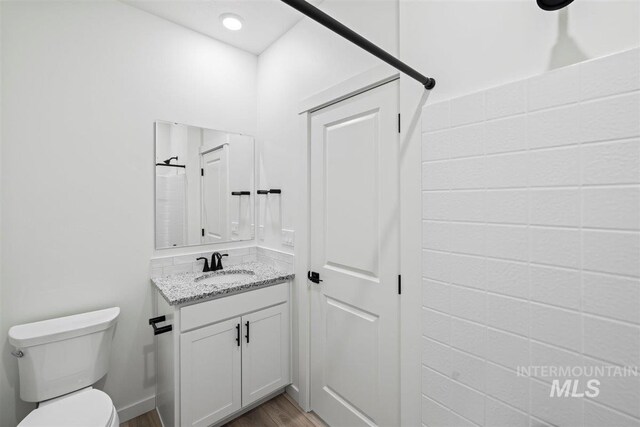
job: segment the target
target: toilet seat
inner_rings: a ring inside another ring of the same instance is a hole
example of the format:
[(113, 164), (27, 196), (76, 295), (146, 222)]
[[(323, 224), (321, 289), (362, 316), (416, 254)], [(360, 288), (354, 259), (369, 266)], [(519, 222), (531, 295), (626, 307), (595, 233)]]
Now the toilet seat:
[(17, 427), (110, 427), (118, 425), (118, 415), (109, 396), (101, 391), (89, 388), (80, 391), (44, 404), (30, 413)]

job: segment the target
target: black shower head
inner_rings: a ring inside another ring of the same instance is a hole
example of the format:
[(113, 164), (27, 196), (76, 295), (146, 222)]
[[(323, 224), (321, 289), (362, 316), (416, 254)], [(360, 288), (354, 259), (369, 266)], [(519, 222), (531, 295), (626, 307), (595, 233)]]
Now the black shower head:
[(168, 159), (163, 161), (165, 164), (169, 165), (171, 161), (171, 160), (176, 159), (174, 160), (178, 161), (178, 156), (173, 156), (175, 157), (172, 157)]
[(549, 11), (553, 11), (561, 9), (573, 2), (573, 0), (537, 0), (538, 6), (544, 10)]

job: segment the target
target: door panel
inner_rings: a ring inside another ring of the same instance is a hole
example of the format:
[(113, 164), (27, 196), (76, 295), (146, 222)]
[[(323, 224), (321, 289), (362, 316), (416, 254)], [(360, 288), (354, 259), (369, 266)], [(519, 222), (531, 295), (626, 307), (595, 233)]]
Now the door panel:
[[(365, 414), (374, 414), (377, 402), (375, 392), (378, 388), (377, 380), (378, 356), (379, 317), (337, 300), (328, 297), (325, 306), (326, 331), (325, 354), (325, 386), (352, 405), (354, 409)], [(358, 377), (358, 381), (351, 380)]]
[(311, 407), (333, 427), (377, 425), (399, 426), (399, 297), (397, 293), (397, 279), (399, 271), (398, 153), (397, 112), (397, 82), (391, 82), (316, 112), (311, 117), (311, 269), (320, 273), (323, 282), (312, 287), (311, 336)]
[(290, 351), (289, 336), (289, 304), (279, 304), (279, 305), (246, 315), (242, 317), (243, 333), (242, 358), (242, 399), (243, 407), (250, 404), (276, 390), (289, 384), (289, 355)]
[(229, 171), (228, 164), (228, 146), (226, 144), (216, 149), (208, 152), (202, 155), (203, 172), (202, 181), (202, 207), (203, 211), (202, 218), (202, 228), (206, 231), (202, 239), (203, 243), (210, 243), (221, 242), (229, 240), (228, 202), (229, 193), (228, 176)]
[(372, 146), (371, 141), (378, 141), (379, 111), (375, 110), (352, 117), (348, 117), (336, 123), (326, 125), (324, 145), (325, 204), (326, 208), (325, 225), (325, 264), (342, 270), (346, 273), (353, 272), (377, 278), (378, 266), (377, 246), (378, 236), (377, 143)]
[(236, 318), (190, 332), (182, 334), (180, 338), (181, 344), (180, 366), (181, 402), (181, 425), (203, 427), (208, 426), (241, 408), (241, 349), (236, 340), (241, 318)]

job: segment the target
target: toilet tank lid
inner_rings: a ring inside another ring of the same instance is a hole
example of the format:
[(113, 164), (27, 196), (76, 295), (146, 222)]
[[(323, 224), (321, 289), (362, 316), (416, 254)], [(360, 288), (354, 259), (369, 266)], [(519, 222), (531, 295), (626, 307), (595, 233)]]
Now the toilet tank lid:
[(71, 338), (105, 330), (114, 325), (120, 312), (119, 306), (105, 309), (79, 314), (15, 326), (11, 327), (8, 334), (10, 343), (17, 348), (23, 348)]

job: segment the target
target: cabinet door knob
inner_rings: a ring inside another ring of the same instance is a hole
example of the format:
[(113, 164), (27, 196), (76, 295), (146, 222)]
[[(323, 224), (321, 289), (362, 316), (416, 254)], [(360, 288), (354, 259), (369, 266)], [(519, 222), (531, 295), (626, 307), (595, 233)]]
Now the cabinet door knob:
[(245, 339), (246, 337), (246, 342), (249, 343), (249, 333), (250, 323), (248, 320), (245, 324), (246, 328), (246, 332)]
[(239, 322), (236, 326), (236, 338), (237, 346), (240, 346), (240, 324)]

